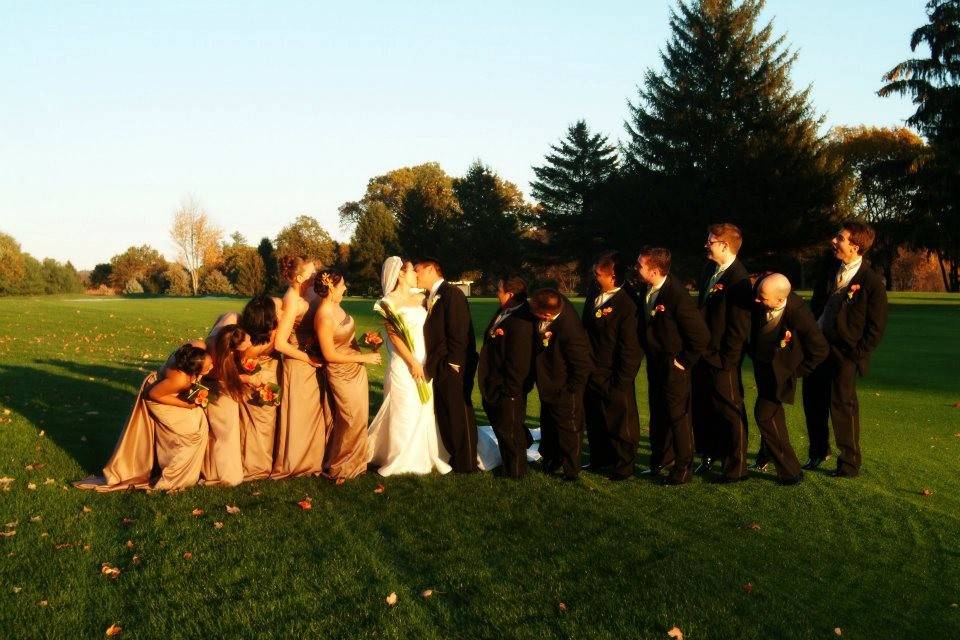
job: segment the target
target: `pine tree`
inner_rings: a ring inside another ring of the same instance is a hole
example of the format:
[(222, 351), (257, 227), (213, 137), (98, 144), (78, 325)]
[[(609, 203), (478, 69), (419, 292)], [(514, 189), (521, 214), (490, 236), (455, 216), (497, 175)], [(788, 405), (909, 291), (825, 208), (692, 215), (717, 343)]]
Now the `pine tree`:
[(270, 239), (264, 236), (257, 247), (257, 251), (264, 265), (265, 273), (265, 291), (270, 292), (278, 292), (281, 287), (278, 262), (274, 247)]
[(672, 37), (661, 54), (663, 72), (647, 71), (638, 101), (630, 106), (625, 153), (629, 171), (651, 188), (651, 215), (644, 222), (647, 240), (670, 247), (682, 257), (698, 260), (708, 224), (724, 220), (739, 224), (745, 232), (745, 254), (798, 255), (826, 238), (833, 229), (840, 182), (839, 168), (827, 157), (819, 132), (820, 121), (810, 103), (809, 90), (794, 91), (789, 74), (797, 55), (784, 46), (784, 36), (774, 37), (772, 23), (757, 25), (764, 6), (764, 0), (681, 0), (670, 18)]
[(396, 223), (393, 215), (383, 202), (375, 201), (361, 206), (361, 210), (357, 215), (356, 225), (351, 237), (349, 270), (351, 282), (358, 291), (370, 292), (380, 296), (380, 273), (384, 260), (398, 251), (396, 232)]
[(596, 217), (599, 194), (607, 182), (617, 172), (618, 160), (617, 151), (601, 133), (591, 133), (585, 121), (579, 120), (568, 128), (566, 137), (556, 145), (551, 145), (551, 152), (545, 156), (545, 165), (532, 167), (537, 179), (531, 183), (532, 196), (541, 204), (539, 219), (547, 238), (547, 260), (557, 262), (573, 258), (585, 266), (609, 238), (604, 237), (603, 230), (606, 225)]
[(925, 44), (930, 52), (928, 57), (908, 60), (899, 64), (885, 75), (886, 85), (878, 92), (882, 96), (894, 94), (909, 95), (918, 109), (908, 120), (908, 124), (917, 127), (929, 142), (928, 152), (922, 157), (916, 173), (918, 190), (914, 201), (912, 221), (919, 245), (932, 250), (937, 254), (945, 287), (950, 291), (960, 291), (960, 0), (932, 0), (926, 4), (928, 23), (915, 30), (911, 38), (911, 49), (915, 51), (920, 44)]

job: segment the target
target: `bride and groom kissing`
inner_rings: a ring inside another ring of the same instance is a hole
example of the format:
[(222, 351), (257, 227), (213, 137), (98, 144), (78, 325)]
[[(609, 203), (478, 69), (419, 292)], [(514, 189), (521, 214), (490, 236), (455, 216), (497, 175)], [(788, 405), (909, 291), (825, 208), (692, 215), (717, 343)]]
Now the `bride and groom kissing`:
[[(479, 361), (470, 309), (465, 295), (461, 290), (444, 279), (442, 266), (436, 259), (424, 258), (415, 263), (393, 256), (384, 261), (381, 276), (384, 299), (409, 327), (413, 342), (411, 351), (400, 337), (388, 331), (388, 347), (391, 357), (385, 374), (383, 404), (370, 425), (370, 461), (382, 474), (446, 472), (471, 473), (478, 470), (478, 440), (476, 420), (472, 403), (473, 380)], [(421, 402), (416, 383), (424, 381), (432, 384), (432, 392), (426, 402)]]

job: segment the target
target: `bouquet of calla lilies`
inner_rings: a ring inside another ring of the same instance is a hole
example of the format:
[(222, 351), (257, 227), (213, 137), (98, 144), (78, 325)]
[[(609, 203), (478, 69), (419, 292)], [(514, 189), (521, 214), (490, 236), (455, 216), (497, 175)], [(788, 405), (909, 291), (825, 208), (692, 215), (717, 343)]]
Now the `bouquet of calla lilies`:
[[(409, 327), (401, 315), (394, 310), (387, 301), (382, 299), (375, 302), (373, 310), (383, 317), (390, 332), (397, 335), (411, 353), (415, 353), (415, 343)], [(416, 381), (417, 385), (418, 394), (422, 404), (426, 404), (430, 398), (430, 390), (429, 386), (425, 380), (420, 379)]]

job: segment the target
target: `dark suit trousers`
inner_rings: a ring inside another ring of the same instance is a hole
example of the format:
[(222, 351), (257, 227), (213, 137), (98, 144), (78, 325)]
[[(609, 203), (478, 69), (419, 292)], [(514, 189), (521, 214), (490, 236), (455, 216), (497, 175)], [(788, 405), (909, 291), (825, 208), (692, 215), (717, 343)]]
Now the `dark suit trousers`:
[(539, 450), (546, 462), (559, 461), (562, 465), (564, 476), (575, 477), (579, 474), (583, 416), (580, 397), (567, 397), (557, 401), (541, 401), (540, 423), (541, 427), (541, 438)]
[(531, 435), (525, 426), (526, 408), (526, 397), (511, 399), (504, 399), (495, 403), (483, 401), (483, 405), (497, 438), (502, 460), (502, 469), (505, 476), (511, 478), (519, 478), (525, 475), (527, 467), (527, 449), (532, 443)]
[(832, 422), (837, 446), (840, 450), (837, 468), (848, 474), (857, 475), (861, 466), (859, 405), (856, 391), (857, 373), (856, 363), (832, 348), (829, 357), (805, 378), (803, 386), (803, 402), (809, 439), (809, 456), (822, 458), (830, 453), (828, 419)]
[(715, 369), (701, 360), (695, 367), (693, 373), (693, 422), (696, 452), (724, 460), (723, 474), (736, 479), (746, 475), (747, 431), (741, 374), (740, 370), (726, 371)]
[(777, 399), (777, 385), (774, 373), (769, 363), (755, 361), (754, 366), (758, 397), (754, 410), (755, 418), (763, 440), (766, 454), (773, 460), (779, 479), (792, 479), (801, 473), (800, 463), (791, 445), (786, 425), (785, 414), (782, 403)]
[(665, 467), (673, 463), (674, 467), (671, 475), (681, 477), (689, 470), (693, 457), (693, 438), (691, 420), (691, 374), (689, 370), (681, 371), (670, 362), (663, 362), (649, 357), (647, 365), (650, 415), (651, 468)]
[(468, 382), (465, 381), (464, 371), (456, 372), (448, 364), (442, 364), (438, 370), (437, 377), (433, 380), (434, 400), (434, 410), (443, 445), (450, 456), (449, 462), (454, 472), (467, 473), (477, 471), (477, 437), (476, 420), (472, 404), (472, 372)]
[(635, 399), (629, 395), (634, 393), (632, 387), (628, 392), (613, 391), (609, 397), (594, 389), (588, 387), (584, 394), (584, 408), (587, 426), (587, 437), (590, 448), (590, 460), (592, 466), (597, 467), (612, 465), (616, 475), (633, 475), (635, 468), (636, 451), (639, 441), (639, 421)]

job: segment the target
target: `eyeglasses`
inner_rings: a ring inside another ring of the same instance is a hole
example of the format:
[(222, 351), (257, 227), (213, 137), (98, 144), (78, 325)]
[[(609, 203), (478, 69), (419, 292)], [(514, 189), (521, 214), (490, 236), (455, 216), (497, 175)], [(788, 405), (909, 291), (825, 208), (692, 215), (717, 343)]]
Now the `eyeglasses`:
[(726, 244), (725, 241), (719, 240), (707, 240), (704, 246), (712, 246), (710, 245), (721, 243)]

